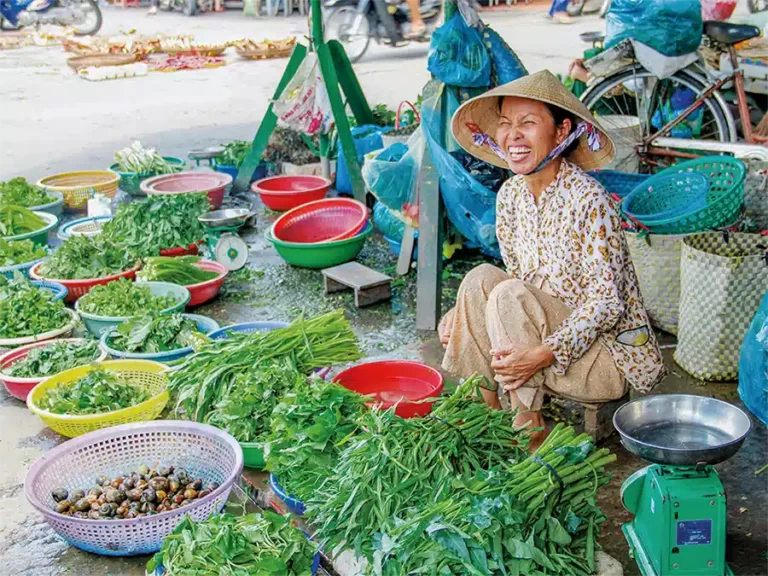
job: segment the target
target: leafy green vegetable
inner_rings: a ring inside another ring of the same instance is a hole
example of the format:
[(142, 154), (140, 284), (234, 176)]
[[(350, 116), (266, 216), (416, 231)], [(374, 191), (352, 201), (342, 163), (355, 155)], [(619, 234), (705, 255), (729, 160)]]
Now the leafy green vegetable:
[(144, 148), (139, 141), (135, 141), (131, 146), (115, 153), (114, 157), (120, 171), (129, 173), (148, 174), (156, 175), (173, 173), (182, 171), (183, 167), (168, 163), (154, 148)]
[(36, 378), (52, 376), (66, 370), (93, 362), (100, 356), (101, 352), (96, 339), (85, 343), (56, 341), (44, 346), (34, 348), (22, 359), (13, 363), (6, 371), (9, 375), (19, 378)]
[(104, 239), (101, 235), (93, 237), (77, 235), (69, 238), (62, 243), (51, 256), (42, 263), (39, 270), (41, 276), (46, 278), (71, 280), (99, 278), (122, 272), (129, 269), (135, 265), (137, 259), (132, 256), (124, 249), (111, 242)]
[(179, 299), (174, 296), (154, 296), (149, 287), (141, 283), (136, 283), (124, 278), (119, 278), (117, 280), (93, 287), (87, 294), (78, 300), (77, 309), (86, 313), (109, 317), (128, 317), (148, 311), (160, 312), (179, 303)]
[[(176, 412), (201, 423), (217, 405), (228, 398), (239, 377), (272, 360), (290, 359), (298, 372), (304, 376), (313, 369), (358, 359), (360, 355), (357, 339), (340, 309), (311, 319), (298, 318), (288, 327), (268, 332), (255, 332), (247, 335), (233, 334), (228, 339), (214, 341), (195, 354), (188, 356), (180, 368), (169, 375), (169, 390), (177, 397)], [(268, 383), (277, 381), (267, 377), (260, 381)], [(277, 370), (274, 364), (269, 364), (267, 368)], [(258, 395), (259, 389), (254, 387), (254, 393)]]
[(191, 346), (200, 346), (208, 341), (203, 334), (198, 331), (196, 322), (186, 318), (181, 314), (160, 315), (149, 313), (134, 318), (118, 326), (117, 330), (118, 334), (111, 338), (110, 346), (121, 351), (144, 353), (153, 353), (169, 351)]
[(40, 401), (40, 407), (56, 414), (78, 415), (95, 414), (114, 411), (137, 405), (149, 399), (150, 395), (146, 389), (126, 379), (117, 373), (100, 369), (96, 369), (91, 371), (85, 376), (74, 382), (63, 383), (48, 389)]
[(223, 146), (225, 151), (216, 159), (218, 164), (229, 166), (233, 166), (239, 168), (250, 150), (252, 142), (240, 140), (235, 140)]
[(356, 421), (365, 408), (366, 398), (337, 384), (318, 379), (307, 384), (301, 385), (286, 393), (273, 411), (270, 423), (270, 434), (267, 440), (267, 469), (272, 471), (278, 476), (281, 487), (302, 501), (312, 497), (327, 476), (331, 475), (337, 463), (341, 446), (357, 429)]
[(47, 222), (35, 213), (23, 207), (14, 205), (5, 204), (0, 207), (0, 236), (13, 236), (33, 232), (46, 226)]
[(316, 135), (309, 137), (292, 129), (277, 126), (271, 136), (262, 157), (264, 161), (273, 163), (288, 162), (298, 165), (303, 165), (318, 162), (319, 158), (316, 153), (319, 147), (319, 141)]
[(17, 272), (12, 280), (0, 274), (0, 338), (16, 338), (32, 336), (40, 334), (63, 327), (71, 320), (71, 316), (66, 310), (62, 300), (53, 301), (53, 295), (50, 290), (36, 287), (27, 279)]
[(186, 286), (201, 283), (215, 278), (220, 274), (216, 272), (204, 270), (193, 265), (201, 259), (196, 256), (168, 257), (159, 256), (145, 259), (143, 266), (138, 275), (143, 281), (159, 281), (170, 282)]
[(42, 189), (28, 183), (26, 179), (22, 177), (17, 177), (5, 182), (0, 182), (0, 204), (9, 204), (28, 208), (40, 206), (53, 202), (55, 199)]
[(107, 240), (125, 249), (136, 259), (159, 255), (161, 250), (186, 246), (203, 240), (207, 234), (197, 217), (211, 210), (207, 194), (200, 194), (183, 194), (151, 196), (144, 202), (133, 202), (119, 206), (113, 219), (105, 223), (102, 229), (102, 236)]
[(215, 515), (203, 522), (194, 522), (188, 515), (163, 542), (161, 549), (147, 564), (147, 572), (154, 574), (156, 569), (162, 565), (167, 574), (175, 576), (310, 576), (317, 546), (291, 524), (290, 519), (269, 511), (239, 516), (228, 514)]
[(35, 245), (30, 239), (22, 240), (10, 241), (0, 238), (0, 266), (11, 266), (30, 262), (44, 258), (47, 254), (46, 250), (42, 247)]

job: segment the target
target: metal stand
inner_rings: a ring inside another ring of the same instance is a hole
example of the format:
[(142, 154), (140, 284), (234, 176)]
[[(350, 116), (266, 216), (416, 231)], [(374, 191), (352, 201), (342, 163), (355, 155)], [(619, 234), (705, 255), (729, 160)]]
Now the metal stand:
[[(335, 40), (325, 43), (323, 33), (322, 9), (321, 0), (311, 0), (311, 44), (308, 50), (316, 52), (323, 78), (325, 82), (341, 146), (344, 152), (355, 198), (361, 202), (365, 201), (366, 192), (354, 143), (346, 113), (346, 104), (350, 106), (352, 112), (359, 124), (369, 124), (373, 122), (373, 115), (343, 47)], [(239, 194), (248, 190), (251, 176), (261, 161), (262, 155), (278, 122), (271, 102), (255, 136), (250, 150), (239, 170), (233, 188), (234, 193)], [(306, 56), (308, 49), (302, 45), (296, 45), (272, 100), (278, 99)], [(320, 135), (320, 152), (326, 166), (329, 144), (327, 135)], [(343, 101), (341, 93), (342, 89), (348, 101)]]

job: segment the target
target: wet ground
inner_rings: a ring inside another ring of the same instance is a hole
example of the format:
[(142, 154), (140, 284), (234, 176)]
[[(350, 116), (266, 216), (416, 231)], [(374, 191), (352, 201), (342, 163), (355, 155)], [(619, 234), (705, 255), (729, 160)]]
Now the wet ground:
[[(442, 352), (434, 333), (417, 333), (415, 329), (415, 271), (405, 278), (396, 277), (392, 301), (361, 310), (355, 308), (351, 292), (324, 296), (320, 272), (293, 268), (285, 264), (263, 238), (263, 232), (274, 215), (261, 212), (256, 230), (250, 230), (247, 238), (252, 247), (248, 271), (236, 274), (242, 281), (228, 283), (224, 294), (212, 304), (201, 307), (196, 312), (214, 317), (223, 325), (237, 322), (263, 320), (289, 320), (302, 313), (312, 315), (337, 308), (345, 309), (367, 357), (419, 359), (438, 367)], [(78, 576), (139, 576), (147, 558), (116, 559), (94, 556), (67, 546), (28, 505), (23, 494), (24, 475), (32, 462), (64, 439), (48, 429), (20, 403), (1, 389), (0, 394), (0, 560), (0, 574), (39, 576), (70, 574)], [(755, 471), (768, 463), (768, 437), (765, 426), (754, 420), (753, 430), (739, 453), (729, 461), (717, 467), (728, 494), (728, 560), (736, 575), (768, 575), (766, 555), (768, 536), (768, 471), (756, 477)], [(644, 464), (621, 447), (614, 435), (604, 443), (618, 455), (612, 482), (600, 491), (598, 498), (609, 519), (599, 541), (606, 552), (621, 562), (627, 575), (640, 574), (630, 557), (620, 526), (631, 518), (621, 504), (619, 493), (622, 482)], [(672, 349), (665, 349), (665, 356), (672, 373), (656, 393), (682, 392), (717, 397), (742, 406), (737, 396), (735, 383), (705, 384), (688, 377), (672, 360)], [(358, 258), (362, 263), (394, 276), (395, 257), (381, 238), (372, 237)], [(461, 275), (478, 263), (477, 256), (464, 254), (465, 259), (447, 264), (444, 276), (444, 308), (451, 307)], [(664, 338), (664, 344), (674, 344), (674, 339)]]

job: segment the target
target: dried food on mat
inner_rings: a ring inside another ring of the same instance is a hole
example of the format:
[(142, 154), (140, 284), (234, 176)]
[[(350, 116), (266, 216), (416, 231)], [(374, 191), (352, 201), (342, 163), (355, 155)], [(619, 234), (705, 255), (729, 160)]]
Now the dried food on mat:
[(148, 61), (150, 70), (157, 72), (170, 72), (184, 70), (195, 70), (207, 68), (214, 68), (222, 66), (226, 64), (226, 60), (221, 57), (187, 54), (179, 54), (163, 57), (155, 56)]
[(0, 339), (11, 339), (28, 337), (46, 333), (66, 326), (71, 320), (71, 316), (67, 311), (62, 300), (53, 300), (53, 293), (48, 289), (35, 286), (26, 278), (18, 273), (11, 279), (0, 274)]
[(5, 369), (5, 373), (16, 378), (42, 378), (49, 377), (64, 371), (78, 366), (90, 364), (100, 357), (101, 353), (97, 340), (75, 342), (55, 341), (44, 346), (40, 346), (30, 349), (25, 357), (13, 363), (10, 367)]
[(239, 40), (231, 43), (235, 48), (239, 56), (248, 59), (257, 59), (284, 58), (290, 56), (296, 43), (296, 37), (291, 37), (281, 40), (272, 40), (266, 39), (260, 42), (248, 39)]
[(202, 44), (194, 43), (191, 38), (166, 38), (160, 40), (160, 51), (173, 55), (182, 55), (221, 56), (227, 48), (228, 44)]

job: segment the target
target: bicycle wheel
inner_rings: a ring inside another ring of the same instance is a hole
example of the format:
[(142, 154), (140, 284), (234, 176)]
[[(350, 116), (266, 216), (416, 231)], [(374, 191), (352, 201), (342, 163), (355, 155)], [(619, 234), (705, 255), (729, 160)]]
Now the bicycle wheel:
[[(621, 71), (600, 81), (585, 92), (581, 99), (612, 137), (617, 147), (617, 157), (611, 168), (628, 172), (647, 171), (659, 162), (659, 158), (649, 158), (647, 154), (637, 155), (636, 150), (647, 137), (657, 132), (677, 116), (673, 103), (679, 98), (697, 99), (707, 88), (705, 82), (687, 70), (683, 70), (664, 80), (660, 80), (642, 67), (636, 66)], [(736, 129), (730, 112), (718, 94), (704, 99), (704, 105), (692, 113), (670, 136), (674, 137), (725, 142), (736, 142)], [(685, 104), (678, 108), (685, 110)]]

